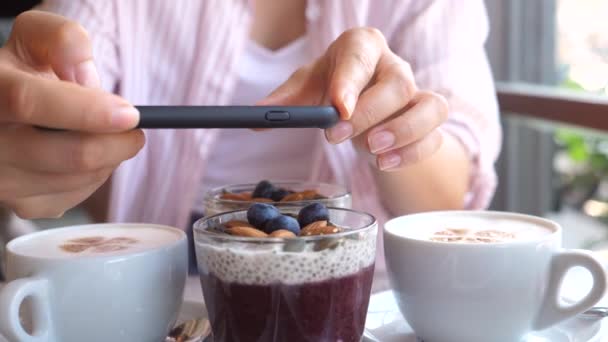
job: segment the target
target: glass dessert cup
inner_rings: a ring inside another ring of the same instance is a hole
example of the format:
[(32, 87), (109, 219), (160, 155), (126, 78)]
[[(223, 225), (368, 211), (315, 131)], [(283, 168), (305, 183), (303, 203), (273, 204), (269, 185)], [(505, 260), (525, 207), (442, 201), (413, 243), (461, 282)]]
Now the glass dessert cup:
[[(287, 189), (298, 192), (301, 191), (313, 190), (325, 198), (285, 202), (274, 202), (267, 202), (278, 207), (289, 206), (304, 206), (311, 203), (316, 202), (322, 203), (328, 207), (345, 208), (351, 208), (352, 202), (352, 198), (350, 192), (342, 185), (315, 182), (293, 181), (272, 181), (272, 184), (278, 187)], [(238, 184), (219, 187), (211, 190), (206, 193), (204, 197), (204, 211), (205, 216), (212, 216), (221, 213), (243, 209), (247, 209), (255, 201), (245, 201), (221, 198), (224, 193), (234, 193), (253, 192), (257, 184), (252, 182), (249, 184)]]
[[(194, 228), (196, 254), (204, 297), (214, 335), (214, 341), (347, 341), (359, 342), (364, 329), (372, 282), (376, 249), (377, 223), (374, 217), (368, 214), (341, 208), (329, 208), (330, 222), (344, 230), (335, 234), (288, 238), (255, 238), (234, 236), (217, 231), (218, 227), (232, 220), (246, 220), (246, 211), (235, 211), (204, 218), (196, 222)], [(297, 214), (300, 207), (281, 207), (281, 213)]]

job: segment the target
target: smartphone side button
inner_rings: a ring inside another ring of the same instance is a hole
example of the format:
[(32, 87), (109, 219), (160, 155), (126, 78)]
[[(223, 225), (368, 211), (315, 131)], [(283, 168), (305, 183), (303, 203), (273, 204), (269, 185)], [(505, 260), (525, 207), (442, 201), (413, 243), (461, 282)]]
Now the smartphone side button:
[(290, 113), (286, 111), (268, 111), (270, 112), (266, 112), (265, 117), (267, 121), (288, 121), (290, 118)]

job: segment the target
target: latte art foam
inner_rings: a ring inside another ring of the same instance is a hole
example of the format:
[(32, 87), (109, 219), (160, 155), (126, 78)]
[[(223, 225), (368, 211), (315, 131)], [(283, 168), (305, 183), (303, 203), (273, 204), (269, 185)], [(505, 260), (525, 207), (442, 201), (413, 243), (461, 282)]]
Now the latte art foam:
[(495, 243), (508, 242), (516, 239), (515, 234), (513, 233), (496, 230), (478, 230), (463, 228), (450, 228), (448, 229), (436, 232), (428, 239), (432, 241), (459, 243)]
[(180, 239), (180, 235), (170, 230), (151, 227), (136, 227), (104, 226), (92, 228), (76, 229), (61, 229), (38, 235), (25, 240), (14, 246), (14, 251), (19, 254), (36, 257), (55, 258), (66, 258), (88, 256), (98, 256), (135, 253), (160, 247), (171, 244)]
[(65, 242), (60, 248), (69, 253), (82, 253), (90, 250), (95, 253), (103, 253), (128, 249), (132, 246), (137, 244), (140, 241), (134, 238), (121, 236), (121, 237), (106, 238), (102, 236), (94, 236), (90, 237), (86, 237), (74, 239), (71, 239)]
[(426, 240), (435, 242), (454, 243), (474, 243), (478, 244), (489, 243), (504, 243), (520, 241), (531, 241), (553, 233), (551, 229), (529, 222), (521, 220), (494, 219), (470, 216), (472, 217), (434, 218), (431, 220), (418, 222), (416, 225), (410, 223), (409, 227), (401, 227), (401, 229), (391, 229), (400, 235), (421, 240)]

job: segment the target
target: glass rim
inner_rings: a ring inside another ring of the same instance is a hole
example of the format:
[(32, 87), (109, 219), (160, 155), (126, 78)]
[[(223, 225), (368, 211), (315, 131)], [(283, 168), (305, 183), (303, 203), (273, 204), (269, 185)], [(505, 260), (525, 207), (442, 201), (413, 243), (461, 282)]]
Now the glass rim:
[[(330, 196), (326, 198), (284, 202), (277, 201), (267, 202), (262, 202), (265, 203), (275, 205), (277, 204), (282, 206), (292, 204), (320, 202), (335, 200), (352, 196), (347, 186), (341, 184), (321, 182), (297, 180), (269, 180), (274, 185), (289, 184), (298, 185), (307, 184), (319, 186), (324, 186), (340, 188), (342, 191), (337, 195)], [(203, 200), (206, 203), (212, 201), (216, 203), (236, 204), (249, 203), (258, 203), (254, 201), (246, 201), (227, 199), (221, 199), (215, 195), (221, 194), (223, 190), (233, 187), (249, 187), (253, 190), (258, 183), (239, 183), (237, 184), (231, 184), (213, 188), (208, 190), (205, 194)]]
[[(330, 211), (340, 211), (367, 217), (370, 221), (362, 227), (345, 230), (341, 232), (327, 235), (299, 236), (295, 238), (267, 237), (252, 237), (236, 236), (225, 234), (212, 233), (202, 227), (203, 223), (218, 217), (231, 214), (246, 213), (248, 209), (242, 209), (224, 212), (207, 217), (200, 218), (193, 224), (194, 242), (197, 243), (196, 233), (199, 233), (209, 238), (230, 242), (238, 242), (262, 244), (281, 244), (292, 241), (316, 242), (321, 240), (346, 237), (355, 234), (368, 231), (378, 226), (378, 222), (375, 216), (369, 213), (348, 208), (332, 207), (326, 207)], [(294, 206), (295, 210), (299, 206)]]

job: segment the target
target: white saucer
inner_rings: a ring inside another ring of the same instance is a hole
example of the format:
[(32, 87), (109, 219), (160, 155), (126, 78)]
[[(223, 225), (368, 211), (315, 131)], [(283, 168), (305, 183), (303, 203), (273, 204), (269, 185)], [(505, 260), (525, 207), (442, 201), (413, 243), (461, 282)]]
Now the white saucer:
[[(401, 314), (391, 290), (371, 295), (370, 302), (366, 322), (366, 335), (362, 341), (369, 342), (381, 341), (384, 342), (419, 342), (414, 333)], [(523, 342), (601, 342), (601, 336), (608, 336), (608, 327), (600, 321), (592, 321), (576, 318), (543, 331), (530, 334)]]

